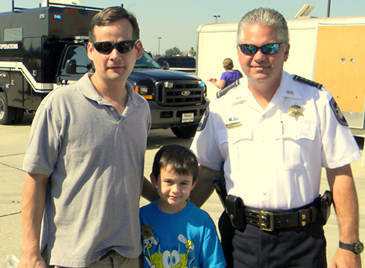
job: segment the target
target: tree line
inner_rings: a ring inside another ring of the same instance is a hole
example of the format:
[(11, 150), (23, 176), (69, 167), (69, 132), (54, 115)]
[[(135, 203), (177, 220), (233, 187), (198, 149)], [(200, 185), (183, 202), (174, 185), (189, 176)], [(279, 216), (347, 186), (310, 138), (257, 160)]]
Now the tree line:
[(177, 55), (186, 56), (196, 56), (196, 52), (193, 47), (188, 51), (182, 51), (178, 48), (176, 47), (172, 47), (174, 48), (167, 49), (165, 52), (165, 56), (179, 56)]

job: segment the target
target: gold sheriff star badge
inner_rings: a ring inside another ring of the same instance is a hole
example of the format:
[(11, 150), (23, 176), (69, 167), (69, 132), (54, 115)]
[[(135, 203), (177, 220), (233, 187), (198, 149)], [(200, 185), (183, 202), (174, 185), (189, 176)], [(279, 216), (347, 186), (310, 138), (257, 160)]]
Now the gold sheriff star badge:
[(299, 116), (304, 116), (302, 112), (304, 108), (297, 105), (297, 103), (294, 104), (296, 105), (293, 105), (289, 107), (288, 107), (290, 111), (289, 111), (288, 115), (293, 117), (297, 120)]
[(147, 224), (141, 227), (142, 231), (141, 234), (144, 238), (153, 236), (153, 232), (151, 231), (155, 228), (153, 227), (152, 227)]

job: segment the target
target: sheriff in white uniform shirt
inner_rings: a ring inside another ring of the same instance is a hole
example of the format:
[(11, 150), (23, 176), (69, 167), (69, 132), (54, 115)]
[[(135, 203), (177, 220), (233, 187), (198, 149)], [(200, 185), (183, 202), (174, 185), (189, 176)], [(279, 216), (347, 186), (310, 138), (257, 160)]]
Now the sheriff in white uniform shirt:
[(193, 142), (191, 148), (196, 154), (200, 164), (214, 170), (219, 170), (223, 161), (228, 194), (238, 196), (243, 199), (246, 206), (263, 209), (286, 210), (301, 207), (310, 203), (319, 195), (321, 172), (322, 167), (333, 169), (350, 163), (362, 156), (341, 112), (338, 108), (330, 93), (318, 84), (283, 72), (281, 83), (269, 105), (263, 111), (248, 89), (247, 80), (243, 78), (240, 85), (230, 90), (223, 96), (212, 101), (204, 121)]
[[(350, 163), (361, 157), (357, 145), (339, 108), (330, 93), (319, 84), (285, 72), (283, 68), (290, 54), (289, 30), (285, 18), (275, 10), (267, 8), (258, 8), (246, 13), (238, 24), (236, 45), (238, 59), (245, 77), (240, 80), (240, 85), (226, 88), (219, 92), (216, 100), (212, 101), (199, 127), (191, 147), (196, 154), (200, 164), (197, 184), (190, 196), (190, 200), (198, 206), (202, 205), (214, 190), (212, 180), (219, 175), (222, 163), (228, 196), (225, 202), (226, 208), (219, 221), (221, 241), (228, 268), (281, 268), (285, 267), (320, 268), (327, 268), (326, 241), (323, 227), (329, 215), (332, 199), (336, 210), (340, 241), (329, 267), (341, 267), (361, 268), (361, 253), (364, 247), (359, 238), (358, 198)], [(324, 193), (320, 198), (320, 183), (322, 167), (325, 168), (330, 191)]]

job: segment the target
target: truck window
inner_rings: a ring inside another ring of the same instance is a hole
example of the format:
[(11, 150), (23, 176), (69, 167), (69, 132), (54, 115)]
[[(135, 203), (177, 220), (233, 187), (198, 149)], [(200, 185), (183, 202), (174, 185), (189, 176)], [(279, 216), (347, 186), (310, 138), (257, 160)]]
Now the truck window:
[(23, 33), (22, 28), (12, 28), (10, 29), (4, 29), (4, 42), (15, 41), (22, 41), (23, 36), (22, 33)]
[(76, 68), (76, 72), (79, 73), (84, 73), (88, 72), (88, 70), (85, 66), (90, 62), (89, 58), (87, 57), (87, 53), (85, 47), (83, 46), (76, 45), (72, 46), (69, 46), (67, 50), (63, 68), (62, 69), (62, 75), (67, 75), (65, 71), (65, 65), (67, 61), (67, 60), (74, 59), (79, 67)]
[(181, 67), (179, 61), (178, 63), (178, 59), (172, 58), (168, 59), (167, 58), (167, 62), (169, 63), (170, 69), (171, 67), (174, 68)]
[(154, 59), (149, 56), (149, 54), (144, 51), (143, 52), (142, 57), (136, 61), (134, 69), (135, 68), (156, 68), (160, 69), (160, 66), (156, 63)]
[(184, 67), (187, 68), (195, 68), (195, 59), (193, 58), (181, 58), (181, 60), (183, 64)]

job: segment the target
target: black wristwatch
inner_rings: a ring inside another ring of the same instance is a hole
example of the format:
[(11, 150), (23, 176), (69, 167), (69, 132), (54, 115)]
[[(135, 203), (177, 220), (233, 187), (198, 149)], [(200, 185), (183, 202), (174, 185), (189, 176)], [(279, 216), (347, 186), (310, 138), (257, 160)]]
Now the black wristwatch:
[(359, 241), (355, 243), (351, 244), (342, 243), (340, 240), (339, 245), (339, 247), (342, 249), (348, 250), (353, 252), (353, 253), (358, 255), (358, 254), (362, 253), (364, 249), (364, 245), (363, 243)]

